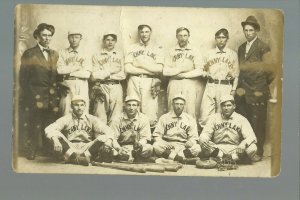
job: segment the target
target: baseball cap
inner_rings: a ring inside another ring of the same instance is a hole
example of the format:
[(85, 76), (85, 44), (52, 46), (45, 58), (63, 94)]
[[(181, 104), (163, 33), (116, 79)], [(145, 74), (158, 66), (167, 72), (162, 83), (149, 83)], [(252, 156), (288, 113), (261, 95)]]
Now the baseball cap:
[(225, 102), (230, 101), (234, 102), (234, 97), (231, 95), (225, 95), (221, 97), (220, 100), (220, 104), (224, 103)]
[(132, 96), (128, 96), (125, 98), (125, 102), (131, 101), (135, 101), (140, 102), (140, 99), (138, 97)]
[(74, 95), (71, 101), (71, 102), (76, 101), (84, 101), (86, 104), (86, 100), (83, 96), (79, 95)]
[(76, 29), (72, 29), (68, 31), (68, 36), (73, 35), (77, 35), (77, 34), (82, 36), (82, 32), (80, 30)]
[(186, 99), (183, 94), (179, 93), (181, 94), (178, 94), (174, 95), (172, 100), (178, 99), (182, 99), (182, 100), (186, 101)]

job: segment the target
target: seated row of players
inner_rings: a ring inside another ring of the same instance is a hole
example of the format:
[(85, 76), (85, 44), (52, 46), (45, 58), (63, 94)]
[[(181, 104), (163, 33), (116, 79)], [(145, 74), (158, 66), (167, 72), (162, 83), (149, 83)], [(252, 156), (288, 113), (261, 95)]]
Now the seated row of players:
[(187, 163), (189, 158), (206, 157), (230, 158), (235, 161), (241, 160), (256, 161), (256, 137), (247, 119), (234, 111), (235, 107), (234, 98), (230, 95), (221, 96), (221, 113), (217, 113), (212, 116), (199, 138), (198, 135), (196, 121), (192, 116), (184, 112), (186, 98), (181, 94), (175, 95), (172, 101), (173, 110), (161, 116), (157, 125), (152, 135), (151, 134), (149, 120), (143, 113), (139, 112), (140, 99), (139, 98), (127, 96), (125, 100), (124, 112), (114, 118), (109, 127), (95, 116), (85, 113), (86, 103), (85, 98), (80, 96), (75, 96), (72, 100), (71, 105), (73, 113), (60, 118), (55, 122), (49, 125), (45, 130), (46, 137), (52, 141), (54, 147), (54, 151), (63, 156), (66, 162), (76, 164), (89, 165), (91, 161), (106, 162), (135, 160), (133, 161), (145, 160), (153, 156), (161, 157), (183, 163)]
[[(23, 53), (20, 71), (20, 84), (23, 90), (26, 101), (25, 109), (29, 115), (28, 129), (31, 148), (28, 158), (33, 160), (35, 155), (37, 139), (46, 125), (58, 116), (58, 110), (63, 116), (72, 112), (71, 99), (77, 95), (84, 96), (86, 114), (91, 106), (91, 114), (96, 116), (108, 125), (112, 124), (112, 119), (122, 112), (123, 102), (123, 96), (134, 96), (140, 99), (140, 111), (146, 115), (150, 122), (150, 127), (155, 128), (158, 122), (158, 94), (160, 90), (160, 76), (168, 77), (167, 97), (168, 101), (168, 110), (172, 111), (172, 98), (178, 92), (185, 96), (185, 112), (192, 116), (202, 128), (206, 125), (209, 116), (220, 110), (220, 97), (226, 94), (230, 94), (239, 98), (239, 112), (248, 118), (258, 138), (258, 154), (262, 157), (265, 131), (266, 111), (266, 103), (269, 94), (268, 86), (274, 78), (264, 60), (270, 52), (270, 48), (256, 37), (260, 27), (255, 17), (251, 16), (241, 23), (247, 41), (239, 47), (239, 56), (232, 50), (226, 47), (229, 36), (227, 29), (220, 29), (215, 34), (216, 47), (208, 52), (204, 59), (195, 47), (189, 43), (190, 30), (182, 26), (176, 30), (177, 44), (171, 48), (168, 56), (163, 56), (161, 48), (150, 41), (152, 29), (149, 25), (138, 25), (138, 33), (140, 41), (132, 46), (127, 52), (124, 60), (122, 54), (114, 49), (118, 36), (114, 33), (103, 34), (103, 48), (91, 58), (80, 45), (82, 33), (75, 31), (68, 32), (69, 47), (60, 51), (58, 55), (54, 50), (49, 49), (49, 44), (55, 31), (54, 26), (43, 23), (38, 26), (33, 35), (39, 44)], [(120, 83), (128, 76), (126, 95)], [(57, 74), (64, 77), (60, 83), (56, 81)], [(60, 85), (61, 96), (56, 95), (57, 85)], [(242, 63), (245, 68), (239, 72), (238, 62)], [(59, 107), (55, 102), (59, 100)]]

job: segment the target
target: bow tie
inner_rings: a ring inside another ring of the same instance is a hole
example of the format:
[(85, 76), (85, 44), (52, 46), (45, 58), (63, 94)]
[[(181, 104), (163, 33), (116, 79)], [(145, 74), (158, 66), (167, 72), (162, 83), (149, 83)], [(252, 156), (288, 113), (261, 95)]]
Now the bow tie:
[(71, 52), (75, 53), (79, 53), (75, 50), (71, 50), (70, 52), (73, 53)]
[(48, 49), (44, 48), (43, 51), (44, 52), (45, 52), (49, 53), (50, 51), (50, 49)]
[(224, 51), (220, 51), (216, 53), (218, 54), (221, 53), (219, 54), (226, 53), (225, 51)]

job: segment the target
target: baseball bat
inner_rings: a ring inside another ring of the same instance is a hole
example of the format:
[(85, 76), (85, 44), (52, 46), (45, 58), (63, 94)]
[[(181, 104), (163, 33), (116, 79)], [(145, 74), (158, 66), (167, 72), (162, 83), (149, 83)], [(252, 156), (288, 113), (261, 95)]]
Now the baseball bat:
[(120, 161), (122, 162), (117, 162), (121, 165), (129, 165), (137, 167), (141, 167), (145, 169), (147, 171), (151, 172), (155, 172), (164, 173), (165, 171), (165, 167), (157, 165), (152, 165), (152, 163), (143, 164), (139, 164), (130, 162), (124, 162)]
[(180, 169), (181, 169), (183, 165), (179, 163), (154, 163), (138, 162), (134, 163), (136, 162), (131, 163), (125, 162), (120, 162), (123, 164), (129, 164), (138, 166), (142, 166), (145, 167), (146, 171), (159, 172), (163, 173), (165, 171), (176, 172)]
[(141, 173), (146, 173), (146, 169), (145, 168), (140, 166), (136, 166), (126, 165), (118, 163), (105, 163), (93, 162), (92, 165), (97, 166), (103, 167), (106, 168), (116, 169), (121, 170), (134, 172)]

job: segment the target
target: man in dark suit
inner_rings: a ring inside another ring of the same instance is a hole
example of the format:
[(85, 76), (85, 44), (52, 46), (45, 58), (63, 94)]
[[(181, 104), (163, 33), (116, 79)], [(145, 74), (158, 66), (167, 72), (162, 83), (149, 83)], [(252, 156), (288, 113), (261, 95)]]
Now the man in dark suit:
[(257, 152), (256, 159), (257, 161), (261, 160), (264, 152), (263, 147), (265, 138), (267, 111), (267, 103), (270, 96), (269, 87), (274, 78), (274, 65), (271, 64), (271, 51), (269, 46), (257, 37), (257, 34), (260, 30), (260, 26), (257, 20), (254, 16), (249, 16), (245, 21), (241, 23), (247, 41), (240, 46), (238, 50), (238, 55), (240, 67), (239, 83), (236, 92), (237, 111), (248, 119), (257, 137)]
[(54, 121), (57, 117), (59, 97), (57, 94), (57, 70), (56, 65), (58, 58), (58, 53), (48, 47), (55, 31), (54, 26), (44, 23), (40, 23), (34, 31), (33, 36), (37, 42), (36, 46), (26, 50), (23, 54), (21, 59), (20, 74), (20, 84), (22, 91), (22, 103), (25, 112), (27, 112), (28, 120), (27, 124), (28, 134), (26, 141), (27, 151), (27, 159), (31, 160), (35, 159), (36, 154), (39, 142), (39, 138), (42, 138), (43, 151), (45, 149), (46, 141), (43, 132), (44, 128)]

